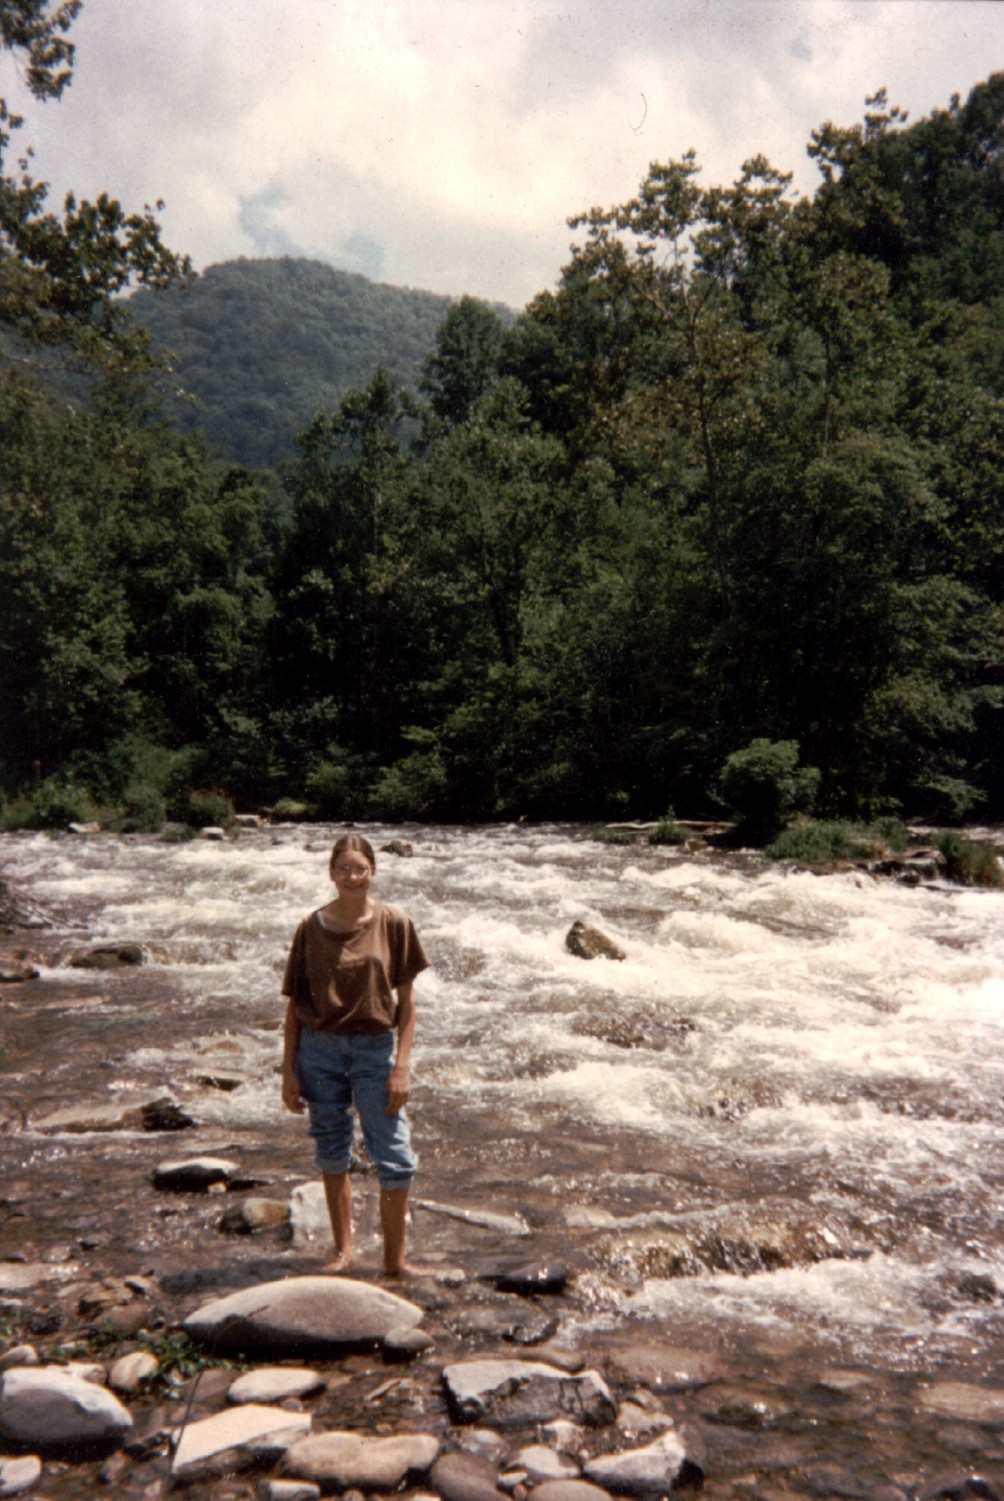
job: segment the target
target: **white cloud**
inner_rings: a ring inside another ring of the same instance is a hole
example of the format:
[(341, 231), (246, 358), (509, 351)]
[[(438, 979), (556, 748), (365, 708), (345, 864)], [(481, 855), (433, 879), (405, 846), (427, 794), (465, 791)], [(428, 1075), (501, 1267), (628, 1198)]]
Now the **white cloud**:
[[(403, 284), (521, 303), (554, 281), (568, 252), (570, 213), (631, 197), (650, 163), (696, 149), (706, 182), (732, 181), (747, 158), (761, 151), (809, 192), (816, 178), (804, 151), (811, 130), (829, 118), (844, 125), (860, 118), (865, 96), (882, 86), (917, 118), (969, 89), (1001, 64), (998, 7), (986, 0), (535, 0), (129, 0), (87, 0), (74, 34), (78, 47), (76, 78), (61, 104), (25, 106), (39, 176), (88, 196), (107, 189), (130, 207), (165, 198), (164, 236), (201, 266), (234, 255), (300, 251)], [(0, 62), (0, 89), (12, 94), (10, 59)]]

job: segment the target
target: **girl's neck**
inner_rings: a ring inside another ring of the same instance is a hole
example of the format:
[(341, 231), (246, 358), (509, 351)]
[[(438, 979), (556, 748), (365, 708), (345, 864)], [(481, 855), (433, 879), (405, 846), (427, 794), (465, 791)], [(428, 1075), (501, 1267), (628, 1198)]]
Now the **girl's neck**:
[(358, 892), (340, 892), (325, 910), (334, 919), (337, 926), (353, 927), (372, 915), (374, 908), (373, 899), (366, 889)]

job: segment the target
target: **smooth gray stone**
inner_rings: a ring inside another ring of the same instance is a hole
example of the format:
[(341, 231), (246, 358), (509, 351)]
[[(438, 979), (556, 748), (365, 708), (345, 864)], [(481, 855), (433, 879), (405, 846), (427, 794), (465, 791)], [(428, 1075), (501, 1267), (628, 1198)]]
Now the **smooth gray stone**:
[(57, 1367), (16, 1367), (5, 1372), (0, 1379), (0, 1436), (18, 1444), (40, 1448), (44, 1453), (48, 1448), (76, 1444), (88, 1445), (120, 1441), (132, 1429), (132, 1416), (126, 1407), (107, 1389)]
[(435, 1489), (445, 1501), (499, 1501), (503, 1493), (498, 1488), (495, 1466), (488, 1459), (468, 1453), (455, 1452), (446, 1455), (436, 1461), (430, 1473), (430, 1479)]
[(525, 1447), (519, 1451), (515, 1458), (514, 1465), (525, 1471), (532, 1484), (537, 1484), (549, 1481), (577, 1479), (581, 1472), (577, 1464), (542, 1444), (533, 1444)]
[(291, 1397), (302, 1397), (322, 1389), (325, 1384), (324, 1378), (317, 1372), (310, 1369), (284, 1366), (258, 1369), (239, 1376), (230, 1387), (227, 1394), (228, 1401), (235, 1404), (279, 1402)]
[(439, 1452), (440, 1440), (432, 1434), (402, 1434), (387, 1438), (376, 1438), (362, 1433), (334, 1430), (302, 1439), (292, 1445), (284, 1457), (281, 1468), (284, 1474), (317, 1482), (324, 1489), (396, 1490), (409, 1475), (426, 1473)]
[(36, 1484), (42, 1473), (42, 1464), (39, 1457), (33, 1455), (19, 1458), (0, 1458), (0, 1497), (6, 1498), (18, 1495)]
[(390, 1331), (419, 1324), (424, 1310), (394, 1294), (345, 1277), (306, 1276), (283, 1279), (243, 1290), (204, 1305), (184, 1320), (185, 1333), (214, 1350), (293, 1356), (305, 1350), (320, 1352), (370, 1346), (380, 1342)]
[(594, 1484), (580, 1479), (546, 1481), (534, 1488), (533, 1495), (536, 1501), (609, 1501), (609, 1492)]
[(310, 1482), (295, 1480), (269, 1480), (263, 1483), (262, 1491), (263, 1501), (317, 1501), (321, 1494), (320, 1486)]
[(278, 1459), (295, 1441), (310, 1431), (312, 1420), (310, 1414), (289, 1412), (276, 1407), (249, 1404), (228, 1409), (204, 1419), (188, 1423), (179, 1429), (170, 1471), (172, 1481), (182, 1481), (204, 1476), (212, 1476)]
[(664, 1495), (669, 1492), (686, 1462), (686, 1453), (677, 1433), (670, 1429), (652, 1443), (642, 1448), (610, 1455), (595, 1457), (584, 1466), (585, 1478), (611, 1491), (644, 1498)]
[(126, 1395), (136, 1394), (142, 1387), (144, 1382), (154, 1375), (159, 1370), (159, 1363), (156, 1357), (146, 1351), (134, 1351), (121, 1357), (114, 1362), (108, 1376), (109, 1386), (114, 1390)]

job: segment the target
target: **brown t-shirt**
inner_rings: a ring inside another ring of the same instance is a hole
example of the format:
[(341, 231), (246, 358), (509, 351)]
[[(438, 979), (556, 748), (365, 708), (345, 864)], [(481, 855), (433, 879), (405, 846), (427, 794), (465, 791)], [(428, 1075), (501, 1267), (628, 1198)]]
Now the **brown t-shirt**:
[(376, 902), (372, 920), (363, 928), (349, 933), (333, 931), (324, 926), (317, 911), (301, 922), (294, 936), (284, 974), (282, 993), (293, 999), (296, 1015), (302, 1024), (318, 1030), (346, 1033), (374, 1033), (394, 1028), (397, 1018), (397, 1002), (393, 992), (400, 986), (411, 982), (429, 963), (411, 920), (401, 910)]

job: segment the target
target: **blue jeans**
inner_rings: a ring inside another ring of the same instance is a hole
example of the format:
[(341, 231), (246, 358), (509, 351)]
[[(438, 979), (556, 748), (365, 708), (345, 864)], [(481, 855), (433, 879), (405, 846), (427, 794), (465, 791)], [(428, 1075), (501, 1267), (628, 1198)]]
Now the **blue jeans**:
[(369, 1154), (376, 1167), (382, 1189), (409, 1189), (419, 1161), (411, 1146), (408, 1121), (403, 1110), (393, 1115), (386, 1114), (387, 1082), (393, 1061), (395, 1037), (392, 1031), (369, 1034), (340, 1034), (318, 1031), (305, 1026), (301, 1029), (296, 1065), (302, 1096), (307, 1103), (318, 1168), (325, 1174), (342, 1174), (349, 1168), (353, 1129), (350, 1107), (355, 1104)]

